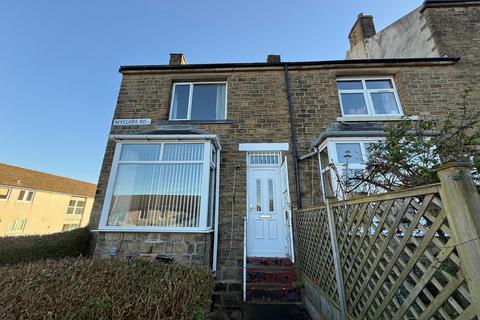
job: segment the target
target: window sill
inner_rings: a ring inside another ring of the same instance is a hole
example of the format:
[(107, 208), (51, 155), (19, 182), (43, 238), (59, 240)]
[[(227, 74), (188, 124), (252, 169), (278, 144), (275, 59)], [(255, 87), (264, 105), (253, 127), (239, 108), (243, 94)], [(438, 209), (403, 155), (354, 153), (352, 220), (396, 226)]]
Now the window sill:
[(221, 120), (160, 120), (156, 123), (159, 124), (233, 124), (234, 122), (233, 120), (227, 119), (223, 119)]
[(396, 116), (348, 116), (338, 117), (335, 119), (339, 122), (359, 122), (386, 121), (390, 121), (411, 120), (419, 120), (419, 116), (407, 116), (400, 115)]
[(145, 233), (211, 233), (215, 230), (211, 229), (206, 230), (204, 229), (188, 229), (176, 228), (178, 229), (172, 228), (152, 228), (132, 227), (128, 228), (120, 227), (116, 228), (100, 228), (96, 230), (90, 230), (93, 232), (122, 232)]

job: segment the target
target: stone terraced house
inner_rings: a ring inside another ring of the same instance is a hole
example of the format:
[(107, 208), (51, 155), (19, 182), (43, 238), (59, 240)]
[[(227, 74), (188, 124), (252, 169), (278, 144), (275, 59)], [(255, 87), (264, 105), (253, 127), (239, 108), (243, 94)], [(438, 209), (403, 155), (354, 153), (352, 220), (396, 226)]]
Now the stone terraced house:
[[(480, 1), (424, 1), (420, 7), (381, 31), (376, 33), (372, 17), (360, 13), (349, 35), (351, 47), (345, 60), (326, 61), (284, 62), (276, 55), (269, 55), (265, 63), (188, 64), (183, 54), (171, 54), (168, 65), (121, 66), (120, 71), (123, 76), (101, 172), (90, 224), (95, 236), (94, 254), (98, 256), (133, 256), (141, 254), (173, 259), (180, 263), (211, 266), (217, 280), (215, 303), (228, 309), (237, 307), (242, 303), (243, 264), (274, 268), (270, 275), (280, 274), (290, 282), (274, 294), (262, 287), (265, 274), (247, 275), (247, 300), (277, 297), (289, 301), (300, 300), (299, 291), (290, 284), (296, 278), (291, 269), (295, 259), (291, 222), (292, 209), (319, 203), (336, 188), (336, 177), (329, 164), (336, 163), (341, 172), (346, 152), (350, 152), (352, 169), (362, 169), (368, 143), (382, 138), (384, 124), (427, 115), (440, 119), (458, 111), (462, 103), (462, 93), (469, 87), (478, 98), (480, 83)], [(468, 107), (479, 108), (478, 99), (470, 99)]]

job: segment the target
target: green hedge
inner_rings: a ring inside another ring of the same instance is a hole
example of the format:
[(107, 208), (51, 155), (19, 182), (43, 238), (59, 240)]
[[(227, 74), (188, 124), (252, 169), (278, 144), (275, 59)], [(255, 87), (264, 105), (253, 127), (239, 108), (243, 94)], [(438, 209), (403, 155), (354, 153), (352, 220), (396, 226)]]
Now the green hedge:
[(75, 257), (88, 254), (88, 250), (90, 235), (87, 228), (81, 228), (70, 231), (57, 233), (48, 235), (9, 237), (0, 237), (0, 265), (34, 261), (49, 258), (54, 258)]
[(137, 259), (128, 260), (108, 259), (67, 258), (58, 260), (46, 260), (23, 264), (0, 267), (0, 319), (156, 319), (205, 319), (210, 307), (214, 284), (212, 273), (207, 267), (191, 267), (174, 264), (167, 264), (154, 263)]

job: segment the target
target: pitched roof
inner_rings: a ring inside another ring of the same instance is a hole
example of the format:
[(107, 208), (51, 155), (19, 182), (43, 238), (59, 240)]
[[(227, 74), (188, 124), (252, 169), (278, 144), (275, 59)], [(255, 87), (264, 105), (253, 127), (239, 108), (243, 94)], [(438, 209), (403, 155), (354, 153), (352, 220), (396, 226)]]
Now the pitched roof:
[(93, 197), (95, 194), (96, 188), (95, 184), (55, 175), (1, 163), (0, 164), (0, 185), (3, 185), (22, 188), (27, 188), (50, 191), (75, 195), (89, 196)]

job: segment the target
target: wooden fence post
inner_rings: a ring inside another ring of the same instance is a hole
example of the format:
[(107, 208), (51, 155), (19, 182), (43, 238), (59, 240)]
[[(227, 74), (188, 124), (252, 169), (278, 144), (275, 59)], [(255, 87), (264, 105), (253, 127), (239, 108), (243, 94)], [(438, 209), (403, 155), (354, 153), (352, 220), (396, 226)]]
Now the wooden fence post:
[(331, 243), (334, 266), (336, 276), (337, 288), (339, 298), (340, 310), (343, 319), (347, 319), (347, 309), (345, 291), (343, 277), (340, 255), (338, 244), (336, 231), (335, 224), (335, 220), (330, 204), (330, 199), (326, 198), (326, 202), (327, 216), (328, 220), (330, 239)]
[(464, 273), (471, 297), (471, 303), (475, 306), (477, 315), (480, 315), (480, 196), (471, 177), (471, 168), (468, 163), (461, 163), (457, 162), (444, 165), (437, 169), (437, 172), (441, 182), (440, 194), (454, 240), (455, 245), (461, 261), (461, 267)]

